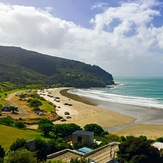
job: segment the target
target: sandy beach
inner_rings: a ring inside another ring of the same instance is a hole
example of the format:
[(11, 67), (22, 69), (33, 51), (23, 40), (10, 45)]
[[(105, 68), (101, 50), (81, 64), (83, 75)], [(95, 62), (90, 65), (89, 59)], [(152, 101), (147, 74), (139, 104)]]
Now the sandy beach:
[[(57, 88), (53, 89), (49, 89), (46, 91), (54, 96), (52, 97), (59, 97), (61, 102), (57, 102), (53, 100), (55, 99), (47, 96), (44, 96), (45, 99), (54, 103), (57, 107), (57, 114), (63, 117), (67, 121), (63, 122), (57, 121), (53, 123), (75, 123), (81, 126), (82, 127), (87, 124), (92, 123), (96, 123), (103, 127), (103, 128), (109, 132), (115, 133), (119, 135), (133, 135), (137, 136), (144, 135), (148, 137), (149, 138), (154, 139), (163, 136), (163, 110), (159, 110), (159, 109), (136, 106), (122, 104), (106, 102), (89, 99), (89, 101), (95, 102), (94, 103), (94, 105), (87, 104), (82, 102), (70, 99), (71, 95), (68, 97), (61, 95), (60, 91), (64, 90), (66, 88)], [(65, 112), (69, 112), (71, 117), (70, 120), (66, 118)], [(71, 104), (72, 106), (65, 105), (65, 103)]]

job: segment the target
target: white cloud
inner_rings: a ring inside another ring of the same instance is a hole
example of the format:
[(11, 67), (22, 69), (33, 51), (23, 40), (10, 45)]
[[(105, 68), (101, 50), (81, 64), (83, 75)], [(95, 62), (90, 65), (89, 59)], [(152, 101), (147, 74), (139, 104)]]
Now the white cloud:
[(109, 4), (101, 2), (98, 2), (94, 4), (91, 9), (93, 9), (91, 10), (98, 8), (103, 9)]
[(163, 59), (163, 27), (155, 27), (151, 20), (160, 15), (159, 11), (153, 8), (159, 3), (154, 0), (139, 0), (137, 1), (127, 2), (121, 3), (121, 5), (117, 7), (110, 7), (101, 13), (96, 15), (91, 21), (93, 24), (94, 28), (88, 29), (78, 26), (72, 22), (65, 21), (50, 14), (51, 8), (43, 10), (32, 7), (18, 6), (14, 6), (0, 3), (0, 45), (8, 45), (17, 46), (42, 52), (48, 54), (83, 61), (87, 63), (96, 64), (115, 75), (163, 75), (160, 69), (163, 69), (163, 63), (161, 62)]

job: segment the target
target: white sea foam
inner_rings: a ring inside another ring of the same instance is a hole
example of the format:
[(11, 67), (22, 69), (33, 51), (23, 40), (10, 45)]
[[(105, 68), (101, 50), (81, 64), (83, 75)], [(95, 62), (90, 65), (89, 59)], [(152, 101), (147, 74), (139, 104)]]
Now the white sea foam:
[(129, 96), (113, 94), (106, 92), (102, 89), (98, 88), (100, 89), (77, 89), (69, 92), (82, 96), (86, 97), (103, 101), (105, 101), (119, 103), (134, 105), (141, 106), (152, 107), (159, 108), (163, 109), (163, 100), (152, 98), (137, 97), (133, 96)]

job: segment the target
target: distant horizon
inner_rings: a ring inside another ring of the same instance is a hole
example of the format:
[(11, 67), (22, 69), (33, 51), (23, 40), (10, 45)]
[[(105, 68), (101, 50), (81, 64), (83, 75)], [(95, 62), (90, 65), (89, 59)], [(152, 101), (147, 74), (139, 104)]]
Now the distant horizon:
[[(148, 79), (153, 78), (163, 78), (163, 76), (113, 76), (113, 79), (118, 78), (134, 78), (132, 79), (137, 78), (138, 79), (139, 78), (144, 79), (142, 78), (146, 79), (150, 78)], [(112, 73), (112, 75), (113, 75), (113, 74)]]
[(20, 47), (48, 55), (74, 60), (98, 66), (116, 76), (163, 76), (163, 21), (163, 2), (160, 0), (137, 0), (133, 1), (129, 0), (118, 0), (114, 1), (102, 0), (100, 2), (96, 0), (80, 0), (76, 1), (72, 0), (60, 0), (56, 1), (46, 0), (34, 0), (0, 0), (0, 44), (6, 46), (13, 46)]

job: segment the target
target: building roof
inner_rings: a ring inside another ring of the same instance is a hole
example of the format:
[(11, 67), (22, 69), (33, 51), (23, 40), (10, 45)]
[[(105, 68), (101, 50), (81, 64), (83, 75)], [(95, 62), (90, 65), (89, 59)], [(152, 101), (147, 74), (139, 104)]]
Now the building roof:
[(94, 135), (94, 132), (81, 130), (78, 130), (74, 132), (73, 135), (79, 134), (80, 135)]
[(161, 142), (155, 142), (151, 145), (153, 146), (159, 149), (159, 150), (162, 149), (163, 149), (163, 143)]
[(113, 160), (116, 156), (116, 154), (118, 150), (118, 146), (119, 145), (115, 144), (114, 145), (115, 148), (111, 148), (110, 146), (112, 145), (108, 144), (106, 145), (101, 147), (84, 154), (82, 152), (82, 154), (70, 149), (65, 149), (61, 151), (56, 152), (49, 155), (46, 157), (50, 160), (55, 160), (60, 159), (66, 162), (70, 162), (70, 159), (73, 158), (78, 158), (85, 157), (86, 159), (90, 159), (93, 161), (91, 162), (96, 162), (100, 163), (104, 162), (108, 162), (112, 160), (113, 163)]

